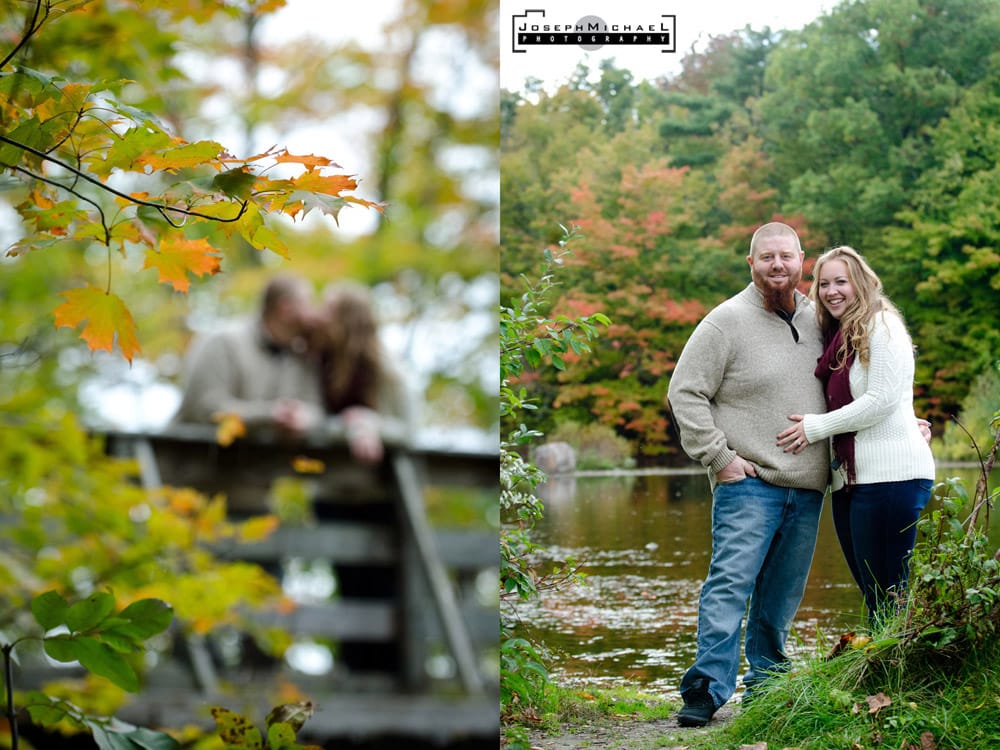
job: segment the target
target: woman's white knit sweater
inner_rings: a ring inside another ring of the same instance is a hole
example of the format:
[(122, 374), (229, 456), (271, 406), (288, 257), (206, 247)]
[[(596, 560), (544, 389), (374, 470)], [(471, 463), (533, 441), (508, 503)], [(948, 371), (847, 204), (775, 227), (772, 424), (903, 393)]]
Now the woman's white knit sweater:
[[(826, 414), (806, 414), (803, 423), (807, 439), (811, 444), (845, 432), (856, 432), (855, 445), (856, 484), (866, 484), (924, 478), (933, 480), (935, 476), (934, 460), (929, 446), (919, 430), (913, 408), (914, 355), (911, 339), (902, 320), (894, 313), (887, 311), (875, 317), (870, 336), (870, 363), (865, 367), (856, 356), (849, 373), (850, 390), (854, 401)], [(833, 488), (838, 489), (844, 482), (843, 470), (834, 473)]]

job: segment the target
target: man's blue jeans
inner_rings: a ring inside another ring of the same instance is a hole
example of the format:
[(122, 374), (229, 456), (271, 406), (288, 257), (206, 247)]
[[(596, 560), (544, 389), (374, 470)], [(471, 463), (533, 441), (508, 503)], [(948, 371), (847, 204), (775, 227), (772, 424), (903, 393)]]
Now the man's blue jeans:
[(682, 695), (701, 678), (708, 678), (708, 688), (717, 706), (723, 705), (734, 694), (740, 659), (741, 625), (746, 614), (745, 654), (750, 667), (742, 679), (748, 688), (785, 667), (788, 660), (783, 650), (791, 624), (803, 595), (816, 542), (823, 492), (779, 487), (750, 476), (738, 482), (716, 485), (713, 496), (712, 529), (712, 554), (709, 572), (700, 592), (696, 661), (680, 681)]

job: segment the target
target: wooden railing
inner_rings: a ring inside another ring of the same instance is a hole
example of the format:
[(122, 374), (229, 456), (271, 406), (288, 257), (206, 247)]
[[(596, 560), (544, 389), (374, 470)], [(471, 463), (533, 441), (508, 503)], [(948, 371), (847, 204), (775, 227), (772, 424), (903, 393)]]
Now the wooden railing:
[[(180, 655), (152, 669), (143, 692), (119, 714), (123, 719), (146, 726), (207, 722), (207, 705), (220, 705), (261, 717), (274, 705), (279, 684), (292, 684), (318, 706), (305, 729), (309, 737), (421, 736), (443, 741), (456, 736), (498, 736), (497, 604), (491, 600), (499, 567), (499, 546), (496, 532), (432, 529), (425, 513), (424, 492), (433, 487), (463, 488), (469, 492), (498, 492), (498, 452), (406, 448), (389, 444), (385, 460), (373, 468), (352, 461), (342, 440), (335, 438), (297, 442), (241, 439), (223, 448), (210, 428), (185, 427), (154, 434), (106, 433), (108, 452), (137, 458), (144, 486), (173, 485), (226, 495), (228, 511), (237, 517), (267, 512), (275, 479), (295, 476), (307, 489), (316, 518), (312, 525), (280, 527), (263, 542), (215, 549), (220, 558), (255, 561), (278, 576), (289, 559), (320, 561), (332, 568), (339, 586), (337, 596), (298, 605), (288, 613), (250, 612), (259, 624), (279, 626), (299, 638), (331, 645), (336, 654), (335, 667), (320, 674), (304, 674), (283, 661), (231, 664), (219, 658), (214, 643), (187, 638)], [(317, 460), (323, 469), (316, 474), (297, 474), (292, 463), (298, 456)], [(428, 663), (446, 667), (432, 675)]]

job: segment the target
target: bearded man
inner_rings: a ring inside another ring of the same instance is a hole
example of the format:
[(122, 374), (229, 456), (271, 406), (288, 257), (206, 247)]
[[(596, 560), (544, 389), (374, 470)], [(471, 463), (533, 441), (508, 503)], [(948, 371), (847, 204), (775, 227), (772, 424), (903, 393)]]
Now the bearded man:
[(785, 453), (776, 443), (775, 436), (787, 426), (787, 415), (804, 403), (818, 414), (827, 410), (821, 384), (812, 374), (823, 348), (813, 304), (797, 290), (804, 256), (796, 232), (785, 224), (774, 222), (761, 226), (752, 236), (748, 258), (753, 283), (706, 314), (686, 343), (669, 383), (668, 400), (686, 454), (707, 468), (713, 495), (712, 552), (709, 572), (700, 592), (696, 660), (680, 681), (683, 706), (677, 717), (681, 726), (704, 726), (735, 693), (743, 620), (746, 615), (745, 654), (749, 667), (742, 679), (748, 696), (769, 674), (786, 669), (785, 641), (803, 594), (815, 546), (822, 501), (830, 477), (830, 456), (827, 442), (811, 444), (799, 454)]

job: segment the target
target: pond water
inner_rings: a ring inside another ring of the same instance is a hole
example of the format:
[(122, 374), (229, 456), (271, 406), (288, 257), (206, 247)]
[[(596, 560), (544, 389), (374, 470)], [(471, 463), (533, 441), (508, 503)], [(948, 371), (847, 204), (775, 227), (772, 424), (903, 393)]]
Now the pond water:
[[(517, 604), (516, 613), (526, 634), (549, 649), (548, 667), (555, 682), (567, 686), (630, 687), (676, 699), (679, 679), (694, 658), (698, 594), (709, 565), (711, 546), (711, 499), (707, 478), (702, 469), (608, 475), (580, 475), (549, 480), (539, 491), (545, 502), (545, 514), (532, 533), (532, 539), (544, 548), (545, 560), (575, 559), (586, 577), (583, 584), (562, 587), (533, 602)], [(796, 617), (788, 647), (789, 655), (818, 649), (825, 652), (842, 633), (860, 623), (864, 606), (837, 543), (829, 505), (826, 501), (806, 593)], [(972, 494), (975, 484), (974, 469), (941, 469), (939, 477), (961, 476)], [(1000, 526), (993, 518), (992, 530)]]

